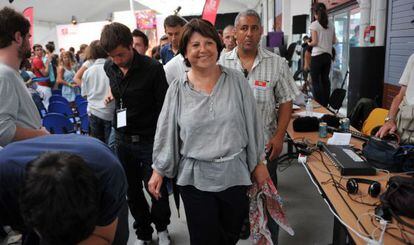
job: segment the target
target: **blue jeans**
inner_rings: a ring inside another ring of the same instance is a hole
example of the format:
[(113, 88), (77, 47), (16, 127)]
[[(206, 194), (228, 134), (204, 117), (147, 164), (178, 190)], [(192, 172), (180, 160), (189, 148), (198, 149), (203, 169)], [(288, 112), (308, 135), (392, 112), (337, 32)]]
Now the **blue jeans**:
[(100, 118), (90, 113), (89, 118), (89, 124), (90, 136), (94, 137), (98, 139), (107, 144), (109, 140), (109, 138), (111, 131), (111, 121), (107, 121)]
[(143, 190), (143, 182), (148, 194), (148, 183), (153, 171), (152, 166), (153, 139), (149, 140), (141, 140), (138, 142), (133, 143), (127, 142), (116, 134), (116, 147), (119, 158), (124, 168), (128, 183), (128, 202), (131, 213), (135, 220), (134, 225), (138, 239), (145, 240), (151, 240), (153, 229), (150, 223), (154, 223), (157, 231), (160, 232), (166, 230), (170, 220), (171, 213), (169, 205), (168, 193), (164, 181), (161, 188), (161, 198), (157, 200), (150, 194), (152, 206), (150, 207), (146, 200)]

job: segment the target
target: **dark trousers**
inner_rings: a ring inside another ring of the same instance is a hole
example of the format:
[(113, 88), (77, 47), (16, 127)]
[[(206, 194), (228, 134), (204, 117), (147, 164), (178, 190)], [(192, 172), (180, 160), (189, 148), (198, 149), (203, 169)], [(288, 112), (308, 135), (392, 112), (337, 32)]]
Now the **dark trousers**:
[(111, 131), (111, 121), (107, 121), (100, 118), (90, 113), (89, 118), (89, 122), (90, 136), (94, 137), (98, 139), (107, 144), (108, 144), (109, 138)]
[[(268, 221), (267, 226), (271, 234), (271, 238), (274, 245), (278, 245), (279, 225), (269, 216), (271, 215), (267, 212), (266, 212), (268, 219)], [(267, 166), (268, 171), (270, 175), (272, 181), (276, 188), (277, 186), (278, 179), (277, 176), (277, 169), (278, 163), (277, 159), (275, 159), (271, 161), (268, 161)]]
[(220, 192), (209, 192), (201, 191), (192, 186), (180, 186), (180, 192), (184, 204), (191, 245), (219, 245), (236, 244), (239, 239), (239, 236), (245, 215), (248, 211), (249, 205), (246, 186), (238, 186), (232, 187)]
[(169, 206), (168, 193), (164, 182), (161, 188), (161, 197), (158, 201), (151, 195), (152, 206), (150, 208), (144, 195), (143, 188), (143, 182), (148, 194), (148, 183), (153, 171), (151, 167), (152, 161), (153, 142), (140, 141), (135, 143), (128, 143), (116, 137), (116, 147), (119, 158), (124, 168), (126, 174), (128, 185), (128, 190), (127, 194), (128, 198), (128, 202), (131, 213), (135, 220), (134, 225), (138, 239), (145, 240), (151, 240), (153, 229), (150, 223), (154, 223), (157, 231), (162, 231), (166, 230), (170, 220), (171, 211)]
[(328, 53), (324, 53), (316, 56), (312, 56), (311, 61), (311, 74), (313, 90), (314, 99), (320, 104), (325, 107), (327, 107), (329, 101), (331, 84), (330, 83), (329, 76), (331, 64), (331, 57)]

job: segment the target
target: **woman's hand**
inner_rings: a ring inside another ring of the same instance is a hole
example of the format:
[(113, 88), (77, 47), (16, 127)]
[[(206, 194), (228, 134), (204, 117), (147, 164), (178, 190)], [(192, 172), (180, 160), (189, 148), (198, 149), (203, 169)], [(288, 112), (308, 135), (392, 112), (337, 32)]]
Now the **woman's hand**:
[(262, 163), (259, 163), (255, 168), (252, 175), (253, 175), (253, 181), (254, 181), (260, 186), (262, 186), (270, 176), (266, 165)]
[(150, 193), (154, 196), (154, 198), (158, 200), (161, 196), (160, 189), (163, 182), (163, 176), (160, 174), (155, 170), (154, 169), (151, 177), (148, 183), (148, 189)]

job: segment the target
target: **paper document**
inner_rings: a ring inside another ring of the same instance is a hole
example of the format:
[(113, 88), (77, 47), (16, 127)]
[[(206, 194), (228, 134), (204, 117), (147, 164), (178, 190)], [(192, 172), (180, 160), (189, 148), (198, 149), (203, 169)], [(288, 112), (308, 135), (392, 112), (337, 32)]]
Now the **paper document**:
[(294, 114), (300, 117), (304, 117), (308, 116), (320, 118), (324, 115), (324, 113), (312, 112), (302, 111)]
[(333, 136), (332, 137), (328, 139), (327, 144), (330, 145), (348, 145), (350, 144), (351, 134), (349, 133), (342, 133), (334, 132)]

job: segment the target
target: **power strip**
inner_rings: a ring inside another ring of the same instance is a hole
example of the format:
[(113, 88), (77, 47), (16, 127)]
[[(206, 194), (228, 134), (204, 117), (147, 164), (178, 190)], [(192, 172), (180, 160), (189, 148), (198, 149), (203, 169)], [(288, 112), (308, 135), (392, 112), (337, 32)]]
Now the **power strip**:
[(307, 156), (301, 153), (298, 155), (298, 161), (303, 164), (305, 164), (307, 161)]

